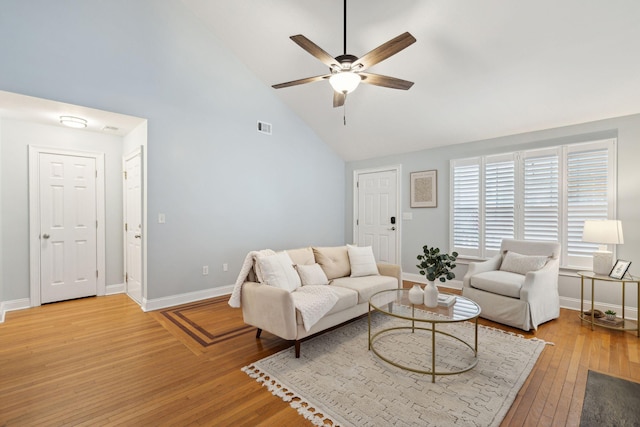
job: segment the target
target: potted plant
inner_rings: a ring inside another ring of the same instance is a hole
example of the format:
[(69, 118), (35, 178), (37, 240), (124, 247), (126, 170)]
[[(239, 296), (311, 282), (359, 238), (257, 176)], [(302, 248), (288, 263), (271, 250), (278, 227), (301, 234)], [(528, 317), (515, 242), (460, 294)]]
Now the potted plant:
[(612, 321), (616, 319), (616, 312), (612, 310), (606, 310), (605, 313), (606, 319)]
[(420, 263), (416, 265), (421, 275), (425, 276), (428, 282), (424, 292), (424, 302), (426, 306), (431, 307), (437, 306), (438, 290), (434, 282), (437, 278), (443, 283), (456, 277), (452, 271), (456, 266), (455, 262), (458, 256), (458, 252), (452, 252), (450, 255), (446, 253), (441, 253), (439, 248), (430, 247), (426, 245), (422, 248), (424, 252), (416, 257)]

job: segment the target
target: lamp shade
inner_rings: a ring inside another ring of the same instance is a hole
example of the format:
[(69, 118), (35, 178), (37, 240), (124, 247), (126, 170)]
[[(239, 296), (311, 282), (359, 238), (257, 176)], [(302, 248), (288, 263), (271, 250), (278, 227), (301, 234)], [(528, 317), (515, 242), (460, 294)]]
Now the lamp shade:
[(582, 241), (601, 244), (620, 244), (624, 243), (621, 221), (617, 220), (586, 220), (584, 223), (583, 236)]
[(343, 93), (349, 93), (356, 89), (360, 82), (361, 78), (358, 74), (348, 71), (342, 71), (332, 75), (329, 79), (331, 85), (336, 92)]

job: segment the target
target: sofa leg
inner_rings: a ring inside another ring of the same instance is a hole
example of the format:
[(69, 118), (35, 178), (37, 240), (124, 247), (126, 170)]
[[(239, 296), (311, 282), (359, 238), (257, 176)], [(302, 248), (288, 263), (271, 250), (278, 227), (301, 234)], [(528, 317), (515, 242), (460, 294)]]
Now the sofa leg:
[(256, 339), (259, 339), (261, 335), (262, 330), (263, 329), (257, 328), (256, 335)]
[(296, 340), (295, 343), (295, 357), (298, 358), (300, 357), (300, 348), (301, 342), (300, 340)]

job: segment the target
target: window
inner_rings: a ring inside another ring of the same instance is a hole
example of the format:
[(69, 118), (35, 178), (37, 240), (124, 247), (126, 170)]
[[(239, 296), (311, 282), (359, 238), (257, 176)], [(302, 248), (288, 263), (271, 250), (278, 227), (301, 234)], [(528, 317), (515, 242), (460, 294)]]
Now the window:
[(559, 241), (562, 245), (561, 265), (570, 268), (590, 268), (592, 254), (597, 248), (596, 244), (582, 242), (582, 230), (585, 219), (615, 219), (615, 139), (465, 159), (451, 160), (451, 233), (452, 251), (457, 251), (461, 256), (487, 258), (498, 253), (502, 239), (511, 238), (530, 240)]

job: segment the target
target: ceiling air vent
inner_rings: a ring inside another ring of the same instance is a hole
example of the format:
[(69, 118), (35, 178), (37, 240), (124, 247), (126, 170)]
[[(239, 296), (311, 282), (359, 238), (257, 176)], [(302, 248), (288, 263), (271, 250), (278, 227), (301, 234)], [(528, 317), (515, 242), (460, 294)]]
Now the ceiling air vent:
[(272, 133), (272, 125), (269, 123), (258, 121), (257, 124), (257, 128), (258, 132), (269, 135), (273, 134)]

